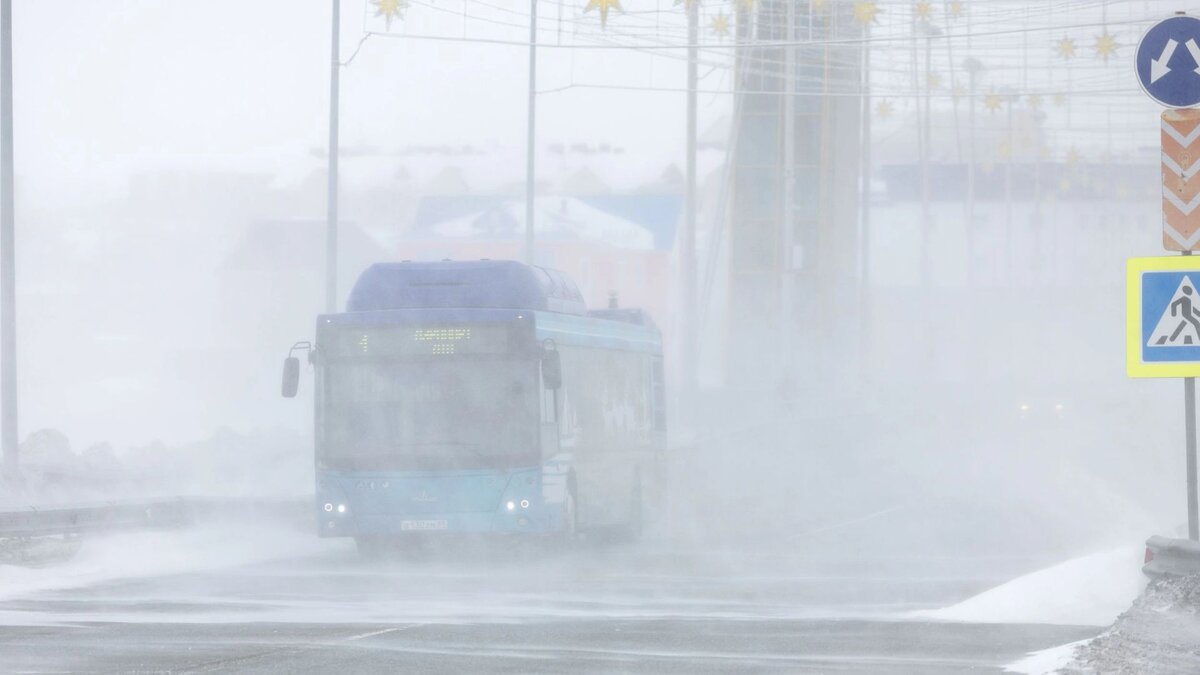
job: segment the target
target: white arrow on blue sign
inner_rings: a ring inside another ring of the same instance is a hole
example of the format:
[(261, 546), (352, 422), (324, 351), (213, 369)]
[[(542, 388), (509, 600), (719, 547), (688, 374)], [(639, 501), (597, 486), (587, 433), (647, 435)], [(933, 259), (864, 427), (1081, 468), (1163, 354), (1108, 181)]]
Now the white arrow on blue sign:
[(1180, 15), (1165, 19), (1149, 29), (1141, 39), (1136, 54), (1136, 71), (1140, 84), (1149, 96), (1161, 104), (1173, 108), (1184, 108), (1200, 105), (1200, 18)]

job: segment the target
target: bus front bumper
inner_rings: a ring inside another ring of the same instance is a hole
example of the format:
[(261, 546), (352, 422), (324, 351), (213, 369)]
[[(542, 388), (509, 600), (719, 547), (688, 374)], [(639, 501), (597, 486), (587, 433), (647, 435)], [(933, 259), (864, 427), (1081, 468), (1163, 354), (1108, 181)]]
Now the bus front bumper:
[(497, 533), (508, 534), (551, 535), (563, 531), (565, 520), (560, 510), (530, 506), (523, 508), (514, 503), (514, 509), (508, 510), (506, 505), (502, 505), (504, 511), (497, 513), (441, 514), (353, 514), (321, 513), (318, 520), (319, 535), (323, 537), (431, 535), (448, 534), (472, 535)]

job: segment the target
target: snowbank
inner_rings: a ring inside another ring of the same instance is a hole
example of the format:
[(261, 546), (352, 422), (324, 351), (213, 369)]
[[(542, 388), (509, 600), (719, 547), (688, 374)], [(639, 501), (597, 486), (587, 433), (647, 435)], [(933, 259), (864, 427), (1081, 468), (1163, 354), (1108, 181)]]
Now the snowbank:
[(307, 532), (298, 532), (285, 525), (252, 521), (238, 523), (224, 522), (210, 523), (186, 530), (170, 532), (128, 532), (84, 538), (77, 556), (64, 563), (42, 568), (32, 568), (0, 564), (0, 602), (30, 596), (40, 592), (82, 588), (122, 579), (153, 577), (232, 568), (279, 559), (317, 555), (344, 548), (346, 544), (330, 543)]
[(1073, 663), (1076, 650), (1091, 641), (1091, 638), (1030, 653), (1025, 657), (1005, 667), (1005, 672), (1018, 673), (1024, 675), (1054, 675)]
[(1184, 577), (1168, 577), (1155, 580), (1133, 604), (1108, 630), (1075, 650), (1073, 662), (1066, 665), (1061, 672), (1071, 675), (1093, 675), (1097, 673), (1128, 675), (1140, 675), (1144, 673), (1192, 675), (1200, 671), (1200, 575)]
[(1139, 548), (1123, 548), (1077, 558), (1015, 579), (950, 607), (914, 612), (915, 616), (927, 619), (980, 623), (1027, 623), (1108, 626), (1126, 609), (1146, 586), (1146, 580), (1140, 572), (1143, 550)]

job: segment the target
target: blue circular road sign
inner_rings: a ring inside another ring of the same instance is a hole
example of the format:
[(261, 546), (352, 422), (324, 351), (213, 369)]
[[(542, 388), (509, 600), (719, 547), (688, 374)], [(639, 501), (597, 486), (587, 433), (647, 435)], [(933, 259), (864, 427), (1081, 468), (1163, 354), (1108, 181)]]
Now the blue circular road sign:
[(1168, 18), (1156, 24), (1145, 33), (1137, 48), (1135, 66), (1139, 82), (1148, 95), (1162, 105), (1173, 108), (1184, 108), (1200, 105), (1200, 18), (1181, 15)]

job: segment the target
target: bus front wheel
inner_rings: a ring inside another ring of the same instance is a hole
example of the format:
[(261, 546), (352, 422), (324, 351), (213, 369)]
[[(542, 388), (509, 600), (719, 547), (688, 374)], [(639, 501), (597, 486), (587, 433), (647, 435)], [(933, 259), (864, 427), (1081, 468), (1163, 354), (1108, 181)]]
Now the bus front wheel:
[(575, 493), (573, 489), (569, 490), (564, 501), (563, 514), (563, 528), (562, 532), (564, 540), (569, 540), (574, 539), (577, 534), (578, 519), (577, 516)]
[(372, 561), (377, 561), (386, 557), (387, 547), (386, 543), (382, 538), (375, 536), (359, 536), (355, 538), (356, 548), (361, 559)]
[(629, 518), (626, 524), (619, 528), (618, 537), (622, 541), (632, 542), (640, 539), (643, 532), (643, 499), (642, 482), (639, 474), (635, 480), (631, 497), (632, 503)]

